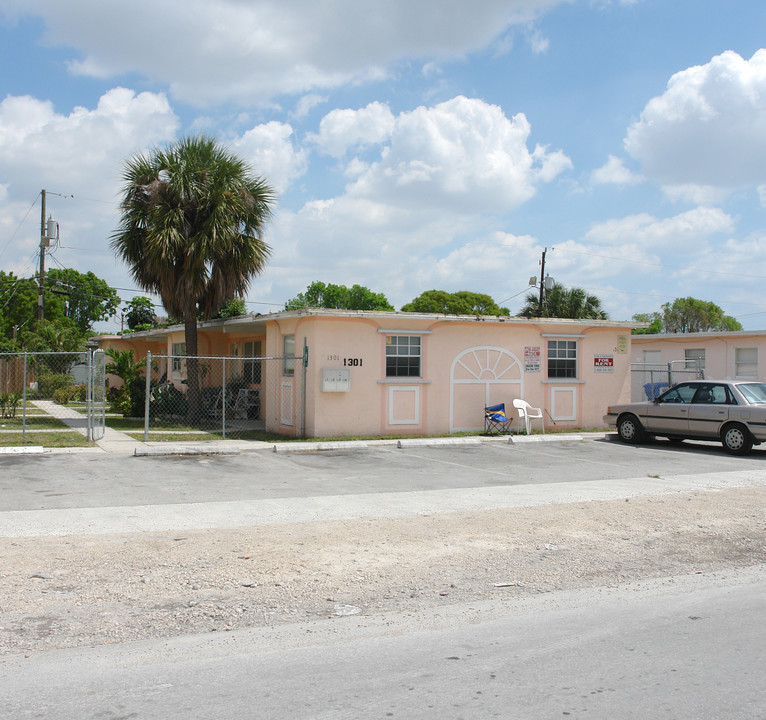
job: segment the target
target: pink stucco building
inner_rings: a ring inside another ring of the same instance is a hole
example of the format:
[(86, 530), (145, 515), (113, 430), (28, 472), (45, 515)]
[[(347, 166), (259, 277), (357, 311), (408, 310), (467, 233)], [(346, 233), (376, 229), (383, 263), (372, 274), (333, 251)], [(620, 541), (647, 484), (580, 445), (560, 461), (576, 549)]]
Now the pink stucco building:
[[(260, 391), (260, 415), (269, 431), (313, 437), (406, 434), (419, 435), (484, 430), (484, 405), (504, 402), (512, 412), (512, 400), (517, 397), (545, 410), (545, 428), (603, 427), (602, 416), (607, 405), (630, 400), (631, 323), (593, 320), (531, 319), (309, 309), (202, 322), (199, 331), (199, 356), (227, 359), (228, 377), (237, 372)], [(149, 351), (154, 355), (183, 355), (183, 326), (147, 332), (98, 338), (99, 347), (133, 348), (140, 359)], [(180, 358), (167, 365), (168, 381), (182, 382), (185, 365)], [(221, 382), (218, 371), (210, 373), (202, 382)]]

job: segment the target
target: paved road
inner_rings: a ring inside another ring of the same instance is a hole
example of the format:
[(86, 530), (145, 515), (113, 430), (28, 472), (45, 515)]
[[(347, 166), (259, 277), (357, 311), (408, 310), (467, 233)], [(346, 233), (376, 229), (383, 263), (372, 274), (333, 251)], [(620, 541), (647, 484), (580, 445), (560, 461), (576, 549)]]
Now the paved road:
[(462, 447), (424, 447), (399, 449), (394, 446), (374, 446), (359, 450), (282, 455), (266, 450), (236, 455), (139, 457), (99, 454), (0, 456), (0, 507), (1, 511), (265, 500), (269, 499), (450, 490), (693, 475), (705, 473), (760, 472), (766, 469), (766, 450), (756, 449), (749, 457), (727, 456), (718, 444), (686, 443), (677, 446), (661, 441), (645, 446), (627, 446), (610, 439), (591, 441), (506, 444), (498, 442)]
[(757, 452), (745, 458), (731, 457), (715, 445), (659, 443), (635, 447), (608, 440), (574, 442), (518, 443), (486, 443), (479, 446), (399, 449), (393, 446), (307, 454), (280, 455), (266, 450), (230, 456), (184, 456), (138, 457), (83, 454), (0, 457), (0, 537), (86, 534), (215, 528), (367, 517), (383, 517), (621, 498), (639, 495), (765, 483), (766, 452)]
[(465, 608), (444, 609), (435, 617), (338, 618), (332, 623), (244, 631), (96, 648), (82, 648), (0, 660), (0, 718), (44, 717), (59, 720), (138, 718), (149, 720), (256, 718), (260, 720), (366, 718), (434, 718), (450, 720), (498, 717), (511, 720), (532, 718), (754, 720), (766, 717), (766, 626), (763, 622), (766, 570), (759, 568), (702, 578), (691, 577), (536, 597), (506, 603), (501, 616), (482, 619), (483, 606), (472, 607), (473, 623), (464, 623)]

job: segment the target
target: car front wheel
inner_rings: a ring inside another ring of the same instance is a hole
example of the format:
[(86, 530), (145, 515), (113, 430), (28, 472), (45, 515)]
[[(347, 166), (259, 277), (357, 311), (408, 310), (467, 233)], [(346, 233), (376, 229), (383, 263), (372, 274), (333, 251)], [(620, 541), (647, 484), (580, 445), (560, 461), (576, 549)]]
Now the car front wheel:
[(627, 443), (634, 444), (639, 443), (643, 437), (643, 429), (637, 417), (633, 415), (629, 414), (619, 418), (617, 425), (617, 430), (620, 440)]
[(730, 454), (741, 455), (748, 453), (752, 449), (753, 443), (752, 436), (745, 426), (738, 424), (732, 424), (724, 427), (721, 436), (721, 441), (723, 446)]

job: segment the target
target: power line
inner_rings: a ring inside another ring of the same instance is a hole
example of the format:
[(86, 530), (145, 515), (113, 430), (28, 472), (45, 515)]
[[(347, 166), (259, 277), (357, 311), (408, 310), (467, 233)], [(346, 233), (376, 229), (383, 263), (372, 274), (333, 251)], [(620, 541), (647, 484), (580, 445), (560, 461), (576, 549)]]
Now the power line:
[(5, 251), (10, 243), (16, 235), (22, 226), (37, 203), (37, 197), (30, 206), (27, 212), (18, 225), (16, 229), (11, 235), (0, 253), (0, 258)]

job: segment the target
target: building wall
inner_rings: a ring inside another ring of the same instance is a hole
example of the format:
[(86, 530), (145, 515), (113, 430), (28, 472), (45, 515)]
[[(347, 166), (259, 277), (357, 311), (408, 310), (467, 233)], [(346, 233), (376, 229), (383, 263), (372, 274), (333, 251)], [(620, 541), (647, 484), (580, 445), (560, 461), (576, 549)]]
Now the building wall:
[[(514, 398), (521, 398), (546, 411), (546, 428), (602, 427), (604, 408), (609, 404), (629, 400), (629, 329), (625, 327), (593, 326), (587, 324), (480, 319), (452, 320), (414, 315), (393, 314), (387, 317), (340, 317), (310, 316), (281, 323), (273, 338), (276, 347), (282, 334), (295, 332), (297, 348), (306, 339), (311, 352), (307, 378), (306, 434), (324, 437), (351, 435), (430, 434), (484, 430), (484, 405), (504, 402), (511, 413)], [(421, 375), (417, 377), (386, 377), (386, 349), (390, 336), (421, 338)], [(577, 377), (561, 379), (548, 378), (548, 340), (574, 341), (577, 349)], [(343, 373), (343, 393), (323, 389), (323, 371)]]
[[(704, 350), (704, 367), (705, 377), (712, 379), (749, 379), (766, 380), (766, 332), (733, 332), (729, 333), (697, 333), (666, 335), (642, 335), (633, 337), (632, 348), (632, 361), (638, 363), (642, 362), (647, 355), (663, 364), (673, 362), (675, 367), (680, 367), (685, 359), (688, 351), (691, 356), (697, 355), (696, 350)], [(754, 355), (755, 363), (748, 362)]]

